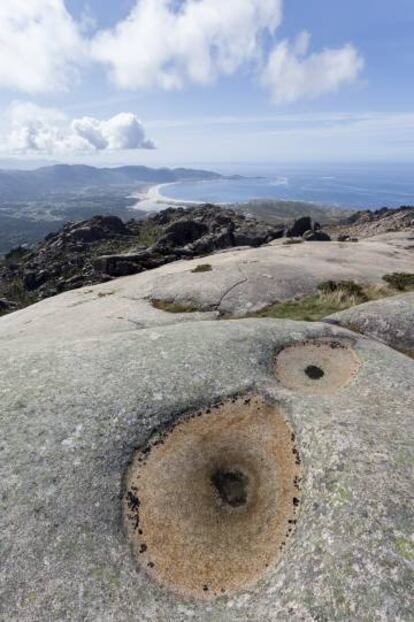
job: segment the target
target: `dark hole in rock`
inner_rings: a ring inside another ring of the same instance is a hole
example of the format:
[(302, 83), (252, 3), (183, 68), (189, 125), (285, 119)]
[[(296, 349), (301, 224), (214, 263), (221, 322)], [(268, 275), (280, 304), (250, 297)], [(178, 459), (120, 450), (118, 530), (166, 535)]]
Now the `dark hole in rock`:
[(313, 365), (309, 365), (305, 370), (305, 374), (311, 379), (314, 380), (318, 380), (322, 378), (325, 375), (323, 370), (319, 367)]
[(246, 504), (248, 493), (248, 479), (244, 474), (237, 470), (231, 471), (217, 470), (211, 478), (211, 481), (223, 502), (233, 507), (239, 507)]

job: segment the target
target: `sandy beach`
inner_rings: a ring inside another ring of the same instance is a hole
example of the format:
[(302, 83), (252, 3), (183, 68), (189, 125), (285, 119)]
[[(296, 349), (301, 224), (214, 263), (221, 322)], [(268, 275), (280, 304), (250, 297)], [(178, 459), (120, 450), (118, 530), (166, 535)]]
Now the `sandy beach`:
[(131, 197), (137, 199), (137, 203), (131, 208), (148, 212), (160, 211), (169, 206), (183, 205), (190, 206), (203, 203), (199, 201), (180, 200), (169, 198), (161, 193), (161, 189), (169, 187), (177, 184), (181, 182), (171, 182), (155, 185), (149, 185), (145, 187), (139, 192), (132, 194)]

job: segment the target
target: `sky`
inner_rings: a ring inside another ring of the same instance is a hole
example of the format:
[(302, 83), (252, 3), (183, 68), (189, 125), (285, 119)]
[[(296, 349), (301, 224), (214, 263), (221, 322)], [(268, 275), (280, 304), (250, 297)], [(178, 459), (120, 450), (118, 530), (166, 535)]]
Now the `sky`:
[(239, 164), (341, 162), (414, 162), (414, 0), (247, 0), (120, 0), (111, 3), (98, 0), (0, 0), (0, 159), (33, 159), (94, 164), (98, 166), (125, 164), (234, 166)]

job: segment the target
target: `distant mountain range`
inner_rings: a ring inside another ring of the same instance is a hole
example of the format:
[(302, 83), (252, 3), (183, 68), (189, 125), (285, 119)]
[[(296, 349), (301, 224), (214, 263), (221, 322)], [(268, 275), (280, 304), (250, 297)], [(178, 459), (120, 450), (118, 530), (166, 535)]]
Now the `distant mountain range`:
[(211, 171), (181, 168), (170, 169), (166, 168), (155, 169), (142, 166), (126, 166), (115, 168), (100, 168), (84, 165), (72, 165), (58, 164), (33, 170), (0, 170), (0, 203), (4, 201), (34, 200), (44, 198), (50, 195), (57, 195), (69, 192), (73, 193), (89, 189), (108, 187), (125, 187), (143, 183), (166, 183), (178, 181), (197, 180), (211, 180), (218, 179), (222, 176)]

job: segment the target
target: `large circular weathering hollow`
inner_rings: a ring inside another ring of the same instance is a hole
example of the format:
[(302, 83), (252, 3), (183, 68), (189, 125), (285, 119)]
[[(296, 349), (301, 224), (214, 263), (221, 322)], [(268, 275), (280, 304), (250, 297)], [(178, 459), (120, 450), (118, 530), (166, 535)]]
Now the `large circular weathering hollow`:
[(356, 354), (347, 341), (328, 338), (322, 338), (317, 340), (290, 345), (281, 351), (277, 356), (275, 362), (275, 374), (280, 383), (293, 390), (308, 394), (328, 394), (333, 393), (351, 382), (359, 370), (361, 363)]
[(256, 395), (227, 401), (183, 419), (170, 430), (154, 438), (146, 448), (137, 452), (128, 470), (123, 505), (126, 530), (138, 562), (156, 580), (174, 591), (187, 596), (209, 598), (231, 593), (252, 585), (271, 567), (275, 565), (295, 527), (298, 513), (300, 480), (300, 461), (294, 435), (276, 407)]

